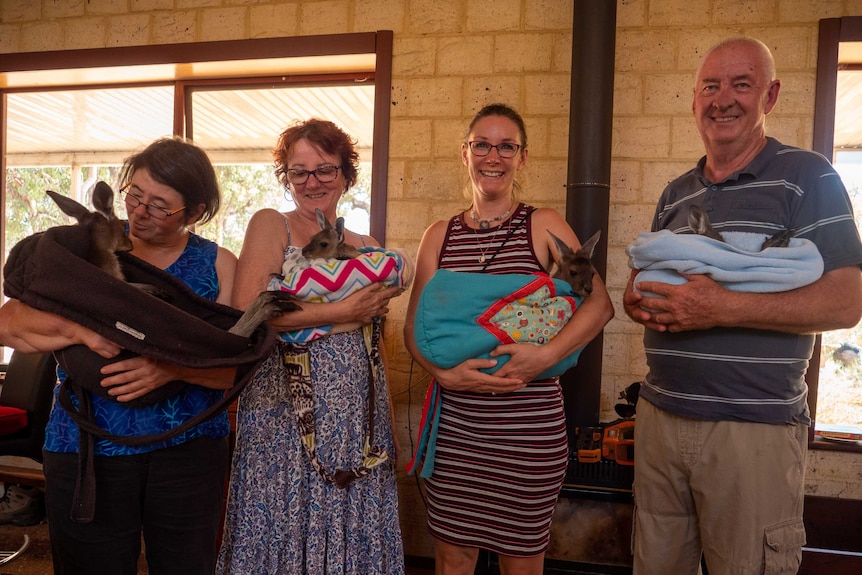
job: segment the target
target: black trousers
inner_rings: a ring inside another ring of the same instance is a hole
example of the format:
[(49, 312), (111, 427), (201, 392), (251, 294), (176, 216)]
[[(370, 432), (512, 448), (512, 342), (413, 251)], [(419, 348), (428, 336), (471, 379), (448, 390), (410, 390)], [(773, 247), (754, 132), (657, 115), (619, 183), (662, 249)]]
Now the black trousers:
[(71, 505), (76, 481), (78, 454), (45, 452), (43, 465), (46, 481), (46, 506), (55, 575), (137, 575), (142, 536), (150, 575), (213, 575), (218, 546), (217, 536), (223, 508), (224, 482), (228, 464), (228, 445), (226, 439), (199, 438), (181, 445), (138, 455), (95, 457), (96, 487), (96, 505), (95, 520), (87, 525), (70, 520)]

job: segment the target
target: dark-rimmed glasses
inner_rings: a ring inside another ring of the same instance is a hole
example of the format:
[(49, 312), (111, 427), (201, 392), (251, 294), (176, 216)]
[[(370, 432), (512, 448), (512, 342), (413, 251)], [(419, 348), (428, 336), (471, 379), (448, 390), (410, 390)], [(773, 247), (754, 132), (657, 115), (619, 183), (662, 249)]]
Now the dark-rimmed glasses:
[(512, 158), (516, 156), (521, 146), (517, 144), (505, 142), (500, 144), (494, 145), (484, 141), (470, 141), (468, 144), (473, 155), (481, 157), (488, 156), (492, 149), (496, 148), (498, 155), (502, 158)]
[(306, 183), (310, 175), (314, 175), (319, 183), (328, 183), (337, 179), (338, 173), (340, 166), (321, 166), (314, 170), (294, 169), (290, 169), (286, 170), (287, 177), (289, 182), (296, 185), (301, 185)]
[(144, 206), (147, 213), (150, 217), (160, 220), (164, 220), (177, 213), (187, 208), (184, 206), (174, 210), (169, 210), (165, 208), (144, 203), (137, 197), (131, 194), (127, 189), (132, 185), (130, 181), (120, 189), (121, 197), (129, 210), (133, 210), (140, 206)]

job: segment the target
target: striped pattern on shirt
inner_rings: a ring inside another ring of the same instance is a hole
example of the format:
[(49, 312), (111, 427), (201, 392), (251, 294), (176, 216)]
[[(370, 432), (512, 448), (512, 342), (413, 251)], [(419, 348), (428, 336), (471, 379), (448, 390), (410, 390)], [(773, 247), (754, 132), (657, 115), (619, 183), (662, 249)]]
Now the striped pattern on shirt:
[[(429, 529), (434, 537), (454, 545), (486, 549), (502, 555), (528, 557), (542, 553), (548, 546), (551, 520), (569, 459), (562, 395), (557, 379), (533, 383), (515, 392), (497, 395), (442, 390), (442, 406), (436, 445), (434, 473), (426, 481)], [(460, 214), (450, 221), (440, 258), (440, 267), (457, 271), (496, 273), (534, 273), (543, 270), (534, 252), (530, 235), (530, 215), (535, 209), (520, 203), (511, 218), (496, 228), (478, 231), (468, 227)], [(487, 266), (478, 261), (483, 252)]]

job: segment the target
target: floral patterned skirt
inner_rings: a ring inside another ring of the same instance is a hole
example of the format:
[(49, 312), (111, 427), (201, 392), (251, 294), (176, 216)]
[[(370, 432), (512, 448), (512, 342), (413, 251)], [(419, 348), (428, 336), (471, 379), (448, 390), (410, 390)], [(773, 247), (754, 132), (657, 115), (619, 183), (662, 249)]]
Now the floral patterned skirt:
[[(217, 574), (400, 575), (404, 574), (402, 541), (399, 520), (389, 396), (384, 375), (376, 384), (375, 435), (371, 443), (385, 448), (393, 458), (371, 469), (369, 475), (355, 481), (344, 490), (324, 480), (309, 462), (301, 441), (281, 359), (282, 343), (278, 345), (240, 397), (237, 419), (237, 441), (233, 461), (224, 536), (217, 569)], [(326, 468), (352, 468), (361, 464), (367, 432), (369, 365), (361, 330), (316, 339), (309, 347), (315, 400), (315, 428), (318, 457)]]

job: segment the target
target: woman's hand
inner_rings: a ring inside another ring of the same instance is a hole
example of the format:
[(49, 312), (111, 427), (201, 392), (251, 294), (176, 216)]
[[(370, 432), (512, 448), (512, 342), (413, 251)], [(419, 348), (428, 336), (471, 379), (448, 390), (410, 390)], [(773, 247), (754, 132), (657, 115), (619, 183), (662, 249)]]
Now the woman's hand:
[(82, 344), (101, 356), (107, 358), (115, 357), (121, 350), (120, 346), (91, 330), (58, 315), (33, 308), (16, 299), (10, 299), (0, 309), (0, 343), (26, 353), (55, 351), (76, 344)]
[(118, 402), (127, 402), (139, 398), (171, 381), (179, 379), (169, 368), (170, 364), (161, 363), (154, 359), (142, 356), (132, 358), (109, 364), (102, 368), (101, 373), (109, 376), (101, 381), (102, 387), (108, 388), (109, 395), (115, 397)]
[(389, 311), (389, 300), (403, 293), (403, 288), (397, 286), (387, 287), (382, 283), (378, 282), (365, 287), (361, 289), (342, 301), (352, 313), (351, 321), (357, 321), (363, 324), (370, 323), (374, 317), (386, 315)]
[(515, 344), (498, 345), (491, 353), (492, 358), (508, 354), (510, 358), (495, 374), (502, 377), (519, 379), (526, 382), (533, 381), (543, 372), (554, 365), (559, 360), (551, 353), (549, 345)]
[(485, 373), (479, 370), (494, 367), (499, 361), (495, 359), (469, 359), (450, 369), (442, 370), (436, 368), (432, 374), (442, 387), (456, 391), (467, 391), (496, 394), (511, 392), (524, 387), (528, 381), (513, 377), (502, 377)]

